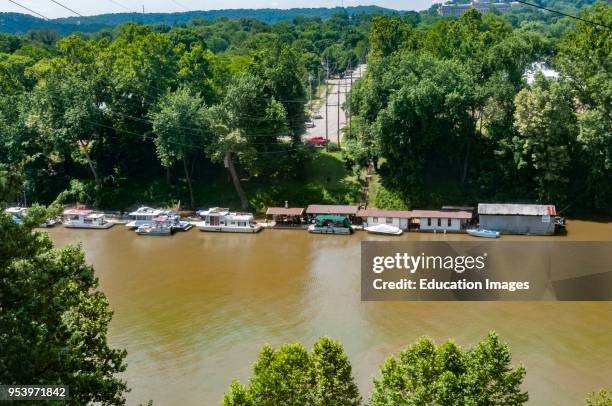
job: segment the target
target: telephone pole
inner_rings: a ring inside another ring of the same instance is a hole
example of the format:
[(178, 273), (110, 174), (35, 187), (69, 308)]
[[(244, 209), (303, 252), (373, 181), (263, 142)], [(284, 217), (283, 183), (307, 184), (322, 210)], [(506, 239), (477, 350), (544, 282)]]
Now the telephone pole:
[(325, 70), (326, 74), (325, 81), (325, 128), (326, 145), (326, 149), (329, 142), (328, 125), (328, 106), (329, 102), (328, 93), (329, 70), (328, 61), (326, 60)]
[(350, 99), (352, 94), (353, 78), (352, 64), (349, 60), (350, 81), (350, 87), (349, 92), (347, 98), (348, 118), (349, 138), (350, 139), (352, 135), (352, 122), (351, 101)]
[(340, 147), (340, 100), (340, 96), (342, 85), (342, 83), (340, 79), (338, 79), (337, 88), (337, 138), (337, 142), (339, 149)]

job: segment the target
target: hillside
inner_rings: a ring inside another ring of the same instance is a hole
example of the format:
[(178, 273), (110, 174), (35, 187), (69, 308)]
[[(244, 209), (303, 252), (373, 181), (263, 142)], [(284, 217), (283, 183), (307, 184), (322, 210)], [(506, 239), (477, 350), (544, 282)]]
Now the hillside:
[(74, 32), (94, 32), (128, 22), (134, 22), (148, 24), (166, 24), (171, 25), (184, 24), (195, 18), (213, 20), (223, 17), (231, 19), (244, 18), (254, 18), (267, 23), (273, 23), (281, 21), (290, 21), (297, 17), (319, 17), (323, 19), (327, 19), (344, 10), (351, 15), (366, 13), (383, 13), (388, 14), (397, 13), (397, 11), (376, 6), (358, 6), (343, 9), (339, 7), (333, 8), (297, 8), (284, 10), (280, 9), (233, 9), (168, 13), (148, 13), (144, 14), (136, 13), (103, 14), (84, 18), (79, 17), (59, 18), (46, 21), (41, 18), (19, 13), (0, 13), (0, 32), (16, 34), (39, 29), (51, 29), (65, 35)]

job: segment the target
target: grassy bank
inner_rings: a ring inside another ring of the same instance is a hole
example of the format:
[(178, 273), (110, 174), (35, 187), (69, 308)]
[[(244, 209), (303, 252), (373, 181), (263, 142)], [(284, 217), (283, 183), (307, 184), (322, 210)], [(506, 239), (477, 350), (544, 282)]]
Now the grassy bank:
[[(260, 214), (269, 206), (283, 206), (287, 200), (290, 206), (304, 207), (312, 203), (333, 204), (354, 203), (359, 201), (359, 195), (363, 180), (359, 178), (346, 169), (339, 152), (328, 152), (324, 150), (315, 150), (305, 165), (302, 179), (254, 178), (242, 181), (242, 185), (249, 199), (252, 210)], [(149, 180), (127, 181), (116, 192), (116, 197), (112, 199), (112, 206), (107, 209), (125, 209), (143, 205), (166, 207), (175, 207), (180, 200), (183, 207), (189, 201), (186, 184), (175, 180), (172, 186), (167, 185), (164, 178), (157, 177)], [(227, 207), (237, 210), (240, 206), (239, 200), (227, 171), (220, 166), (212, 173), (194, 181), (194, 191), (196, 206), (200, 208), (215, 206)]]

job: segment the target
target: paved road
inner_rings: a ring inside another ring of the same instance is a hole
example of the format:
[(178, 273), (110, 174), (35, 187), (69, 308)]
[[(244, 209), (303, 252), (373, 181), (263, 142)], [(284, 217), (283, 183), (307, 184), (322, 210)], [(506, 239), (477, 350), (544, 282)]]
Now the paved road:
[[(347, 122), (347, 115), (343, 108), (338, 106), (342, 106), (346, 100), (346, 94), (350, 91), (351, 85), (350, 73), (344, 79), (329, 79), (328, 84), (333, 85), (330, 89), (328, 97), (328, 107), (326, 116), (326, 108), (324, 102), (317, 112), (323, 117), (320, 119), (312, 119), (316, 127), (307, 129), (303, 139), (320, 136), (325, 138), (326, 134), (326, 119), (327, 121), (327, 133), (330, 141), (337, 143), (339, 139), (342, 144), (342, 133), (338, 130), (345, 127)], [(353, 72), (353, 83), (361, 77), (365, 71), (367, 65), (363, 64)], [(339, 112), (339, 126), (338, 128), (338, 110)], [(337, 94), (340, 89), (340, 95)]]

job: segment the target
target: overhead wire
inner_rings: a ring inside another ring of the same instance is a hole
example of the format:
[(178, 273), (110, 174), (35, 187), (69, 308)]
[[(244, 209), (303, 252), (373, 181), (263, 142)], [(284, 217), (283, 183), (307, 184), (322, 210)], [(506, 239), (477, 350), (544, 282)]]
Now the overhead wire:
[(85, 16), (72, 9), (68, 7), (56, 0), (49, 0), (52, 2), (69, 11), (81, 17), (85, 17)]
[(45, 20), (49, 20), (51, 19), (47, 17), (42, 14), (35, 11), (21, 4), (16, 1), (12, 0), (7, 0), (10, 2), (32, 13), (39, 16)]
[(612, 26), (610, 26), (597, 22), (590, 20), (585, 19), (574, 15), (569, 14), (542, 6), (522, 0), (513, 0), (519, 3), (554, 13), (567, 17), (585, 22), (586, 23), (603, 27), (612, 30)]

